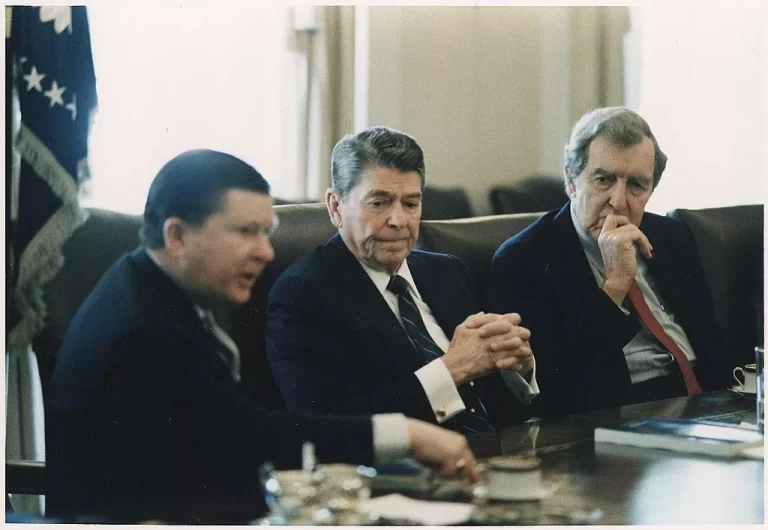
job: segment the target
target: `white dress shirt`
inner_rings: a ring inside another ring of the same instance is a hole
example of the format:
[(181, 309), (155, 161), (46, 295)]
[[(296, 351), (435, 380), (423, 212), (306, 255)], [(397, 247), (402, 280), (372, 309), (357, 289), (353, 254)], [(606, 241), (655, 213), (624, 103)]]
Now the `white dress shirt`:
[[(633, 384), (676, 373), (677, 368), (676, 362), (672, 356), (651, 333), (640, 320), (641, 329), (623, 349)], [(675, 320), (674, 316), (658, 295), (655, 283), (649, 272), (645, 259), (635, 250), (637, 259), (636, 280), (646, 302), (654, 316), (658, 321), (667, 335), (680, 347), (692, 365), (696, 365), (696, 357), (684, 330)], [(571, 206), (571, 217), (593, 274), (598, 286), (602, 287), (605, 280), (605, 270), (601, 252), (597, 243), (584, 232), (575, 218)], [(625, 307), (619, 307), (627, 316), (630, 312)]]
[[(438, 358), (430, 362), (415, 372), (416, 375), (424, 390), (437, 421), (441, 423), (463, 411), (466, 407), (450, 374), (442, 359)], [(396, 273), (408, 282), (409, 291), (416, 304), (425, 326), (434, 343), (445, 353), (448, 349), (450, 342), (427, 305), (423, 300), (416, 286), (406, 260)], [(540, 392), (536, 380), (534, 367), (530, 384), (517, 372), (510, 370), (501, 370), (503, 379), (516, 398), (526, 405)], [(358, 260), (395, 315), (400, 321), (400, 314), (397, 295), (386, 289), (390, 279), (389, 273), (374, 270)], [(474, 386), (474, 382), (470, 380), (469, 385)]]

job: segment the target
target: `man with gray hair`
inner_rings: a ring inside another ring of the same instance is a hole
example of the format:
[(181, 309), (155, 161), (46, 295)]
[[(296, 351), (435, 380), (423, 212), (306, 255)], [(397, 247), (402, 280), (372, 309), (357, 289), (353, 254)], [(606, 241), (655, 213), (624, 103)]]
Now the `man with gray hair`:
[(520, 326), (519, 314), (481, 314), (466, 267), (454, 256), (412, 250), (418, 237), (425, 172), (423, 152), (416, 141), (405, 133), (384, 127), (374, 127), (342, 139), (332, 153), (332, 187), (326, 192), (326, 206), (338, 234), (290, 267), (272, 287), (267, 308), (267, 357), (289, 410), (294, 412), (357, 413), (398, 412), (467, 433), (489, 430), (528, 418), (525, 406), (537, 393), (529, 330)]
[(715, 323), (712, 299), (692, 236), (679, 221), (645, 212), (646, 205), (659, 182), (667, 160), (645, 120), (630, 109), (613, 107), (593, 110), (577, 121), (565, 150), (564, 182), (570, 201), (562, 209), (548, 213), (502, 245), (493, 256), (489, 281), (489, 298), (492, 310), (503, 311), (514, 306), (532, 333), (532, 344), (537, 352), (537, 375), (541, 390), (534, 412), (545, 417), (701, 392), (726, 386), (726, 370), (716, 363), (720, 341)]

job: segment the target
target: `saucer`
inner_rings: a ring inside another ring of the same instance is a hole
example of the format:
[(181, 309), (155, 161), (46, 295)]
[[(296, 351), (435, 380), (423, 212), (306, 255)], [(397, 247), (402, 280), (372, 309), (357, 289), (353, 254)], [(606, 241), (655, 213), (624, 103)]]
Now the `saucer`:
[(730, 387), (729, 386), (729, 390), (736, 393), (743, 395), (754, 396), (757, 394), (754, 390), (750, 391), (745, 389), (742, 385), (734, 385)]
[(473, 492), (474, 497), (481, 499), (485, 499), (489, 501), (505, 502), (528, 501), (535, 501), (542, 500), (552, 495), (555, 488), (553, 485), (546, 485), (542, 484), (538, 488), (534, 488), (526, 492), (519, 491), (511, 492), (507, 492), (503, 495), (495, 495), (487, 491), (487, 485), (476, 486)]
[(521, 492), (519, 493), (510, 493), (508, 492), (503, 495), (496, 496), (492, 494), (487, 494), (489, 500), (496, 501), (533, 501), (545, 499), (551, 495), (551, 488), (542, 486), (536, 490), (530, 491), (526, 493)]

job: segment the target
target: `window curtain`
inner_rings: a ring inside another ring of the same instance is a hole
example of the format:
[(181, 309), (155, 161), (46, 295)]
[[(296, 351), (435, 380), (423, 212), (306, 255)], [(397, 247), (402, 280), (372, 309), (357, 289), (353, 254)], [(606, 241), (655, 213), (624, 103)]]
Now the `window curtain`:
[(629, 28), (629, 13), (627, 7), (577, 7), (571, 9), (572, 13), (571, 21), (572, 27), (570, 43), (573, 53), (571, 80), (573, 90), (571, 124), (575, 123), (584, 113), (596, 107), (620, 105), (624, 104), (623, 46), (622, 41)]
[(624, 38), (629, 29), (629, 8), (620, 7), (574, 7), (538, 8), (540, 81), (538, 89), (540, 107), (540, 173), (561, 175), (563, 164), (563, 146), (569, 137), (572, 126), (586, 112), (597, 107), (625, 105)]
[(354, 78), (354, 6), (319, 6), (315, 7), (296, 7), (293, 12), (294, 20), (293, 37), (301, 67), (297, 69), (298, 81), (297, 101), (298, 115), (297, 141), (298, 149), (296, 160), (299, 183), (298, 190), (299, 198), (310, 201), (323, 199), (325, 191), (330, 184), (330, 156), (335, 143), (345, 134), (353, 132)]

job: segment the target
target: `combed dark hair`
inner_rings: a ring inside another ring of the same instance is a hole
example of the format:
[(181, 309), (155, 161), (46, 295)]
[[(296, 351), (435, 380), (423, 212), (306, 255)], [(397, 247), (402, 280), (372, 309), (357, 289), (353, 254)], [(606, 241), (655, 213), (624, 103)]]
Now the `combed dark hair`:
[(355, 135), (347, 135), (338, 142), (332, 151), (331, 164), (332, 187), (339, 191), (343, 199), (359, 183), (363, 172), (371, 167), (383, 167), (405, 172), (415, 171), (420, 175), (422, 192), (426, 181), (423, 151), (415, 139), (401, 131), (381, 126), (369, 128)]
[(565, 165), (568, 169), (572, 179), (579, 175), (587, 164), (589, 144), (597, 137), (601, 137), (618, 146), (625, 147), (630, 147), (639, 143), (646, 137), (652, 140), (655, 154), (654, 163), (653, 184), (655, 189), (659, 182), (667, 162), (667, 157), (661, 150), (656, 139), (646, 121), (636, 113), (624, 107), (605, 107), (592, 110), (586, 114), (574, 125), (569, 142), (565, 145)]
[(178, 217), (191, 224), (199, 226), (212, 214), (220, 211), (222, 195), (230, 189), (238, 189), (268, 194), (270, 190), (269, 184), (257, 170), (243, 161), (229, 154), (205, 149), (187, 151), (173, 158), (162, 167), (151, 184), (144, 212), (143, 224), (140, 234), (142, 243), (149, 248), (159, 248), (164, 245), (163, 224), (168, 218)]

